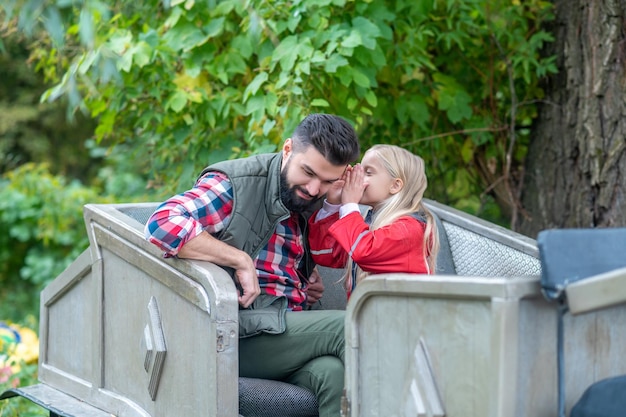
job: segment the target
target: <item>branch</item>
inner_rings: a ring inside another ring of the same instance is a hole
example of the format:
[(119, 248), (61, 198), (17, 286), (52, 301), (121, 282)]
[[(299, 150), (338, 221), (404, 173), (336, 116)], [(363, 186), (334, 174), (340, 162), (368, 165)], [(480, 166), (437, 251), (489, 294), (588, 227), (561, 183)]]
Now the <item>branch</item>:
[(412, 142), (407, 143), (406, 145), (413, 145), (422, 142), (439, 138), (448, 136), (478, 132), (496, 132), (506, 130), (509, 128), (505, 126), (503, 127), (493, 127), (477, 128), (465, 129), (438, 134), (421, 138), (418, 139)]
[[(518, 211), (521, 207), (521, 204), (519, 200), (514, 194), (511, 188), (511, 172), (512, 156), (516, 141), (516, 136), (515, 129), (517, 109), (518, 104), (514, 82), (514, 75), (512, 66), (501, 45), (496, 37), (492, 36), (493, 39), (500, 52), (502, 58), (506, 64), (509, 82), (509, 86), (511, 95), (511, 107), (509, 129), (509, 145), (505, 157), (505, 168), (503, 174), (505, 180), (506, 187), (511, 203), (512, 208), (511, 221), (510, 225), (512, 230), (515, 230), (515, 226), (517, 222)], [(522, 187), (519, 183), (517, 187)]]

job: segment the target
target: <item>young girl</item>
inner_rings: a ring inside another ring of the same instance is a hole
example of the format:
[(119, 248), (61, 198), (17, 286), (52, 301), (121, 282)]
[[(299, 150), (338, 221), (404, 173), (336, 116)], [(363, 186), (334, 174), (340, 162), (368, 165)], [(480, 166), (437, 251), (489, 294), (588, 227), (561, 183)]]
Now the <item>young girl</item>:
[[(327, 196), (323, 207), (311, 218), (309, 239), (314, 260), (320, 265), (337, 268), (347, 266), (346, 279), (346, 289), (349, 296), (358, 282), (368, 275), (394, 272), (434, 274), (436, 258), (439, 247), (437, 227), (430, 211), (423, 205), (422, 198), (427, 186), (424, 163), (421, 158), (399, 147), (391, 145), (375, 145), (366, 152), (360, 164), (346, 170), (341, 180), (337, 181)], [(359, 204), (371, 206), (371, 210), (364, 220), (359, 210)], [(371, 214), (371, 224), (367, 223)]]

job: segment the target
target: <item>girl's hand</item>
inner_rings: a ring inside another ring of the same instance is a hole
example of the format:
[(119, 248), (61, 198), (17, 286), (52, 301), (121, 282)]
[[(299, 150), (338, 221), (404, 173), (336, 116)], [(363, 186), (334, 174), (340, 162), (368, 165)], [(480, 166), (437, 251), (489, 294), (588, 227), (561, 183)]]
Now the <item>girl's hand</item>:
[(343, 188), (345, 184), (347, 173), (352, 170), (352, 166), (348, 165), (345, 170), (340, 179), (334, 182), (329, 190), (326, 195), (326, 201), (330, 204), (337, 205), (341, 204), (341, 196)]
[(308, 280), (308, 284), (306, 288), (307, 298), (307, 305), (311, 306), (317, 302), (322, 297), (324, 290), (324, 286), (323, 281), (316, 267), (313, 270), (311, 275)]
[(351, 170), (346, 172), (346, 178), (341, 195), (341, 204), (354, 203), (359, 203), (366, 187), (364, 170), (361, 164), (356, 164)]

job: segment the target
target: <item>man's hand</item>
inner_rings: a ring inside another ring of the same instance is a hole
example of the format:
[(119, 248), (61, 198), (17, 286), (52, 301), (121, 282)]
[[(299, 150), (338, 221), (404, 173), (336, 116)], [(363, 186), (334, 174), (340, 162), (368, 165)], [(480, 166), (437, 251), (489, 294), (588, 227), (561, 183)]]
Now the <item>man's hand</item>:
[(235, 273), (235, 279), (241, 287), (238, 299), (239, 304), (243, 307), (246, 308), (251, 305), (261, 292), (258, 279), (257, 273), (251, 258), (249, 264), (249, 265), (244, 268), (237, 269)]
[(220, 241), (206, 232), (202, 232), (194, 238), (189, 240), (181, 249), (178, 254), (179, 258), (195, 259), (212, 262), (218, 265), (233, 268), (235, 271), (234, 279), (240, 286), (240, 293), (238, 299), (239, 304), (245, 308), (251, 305), (261, 292), (255, 267), (253, 262), (248, 254), (225, 243)]
[(308, 280), (308, 285), (306, 290), (307, 294), (307, 306), (311, 306), (315, 304), (322, 297), (324, 290), (324, 285), (321, 277), (318, 271), (315, 267)]

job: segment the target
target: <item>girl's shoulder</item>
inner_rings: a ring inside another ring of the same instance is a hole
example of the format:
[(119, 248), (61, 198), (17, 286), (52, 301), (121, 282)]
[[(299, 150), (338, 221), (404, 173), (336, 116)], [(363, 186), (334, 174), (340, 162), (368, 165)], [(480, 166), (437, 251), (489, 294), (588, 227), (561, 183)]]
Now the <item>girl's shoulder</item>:
[(415, 212), (413, 213), (408, 214), (404, 217), (410, 217), (415, 219), (422, 223), (427, 224), (427, 218), (424, 212)]

